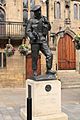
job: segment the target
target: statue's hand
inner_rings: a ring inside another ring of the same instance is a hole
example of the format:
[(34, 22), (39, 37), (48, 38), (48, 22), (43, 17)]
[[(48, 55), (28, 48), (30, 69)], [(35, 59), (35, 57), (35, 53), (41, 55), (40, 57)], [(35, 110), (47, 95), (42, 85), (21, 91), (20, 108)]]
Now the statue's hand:
[(42, 17), (44, 18), (43, 22), (46, 24), (48, 24), (48, 21), (46, 17)]
[(29, 35), (30, 41), (35, 41), (36, 40), (35, 36), (31, 33)]
[(33, 30), (33, 34), (36, 39), (38, 39), (38, 34), (34, 31)]
[(34, 37), (30, 40), (32, 41), (36, 41), (36, 38)]
[(43, 35), (40, 39), (42, 41), (46, 41), (46, 39)]

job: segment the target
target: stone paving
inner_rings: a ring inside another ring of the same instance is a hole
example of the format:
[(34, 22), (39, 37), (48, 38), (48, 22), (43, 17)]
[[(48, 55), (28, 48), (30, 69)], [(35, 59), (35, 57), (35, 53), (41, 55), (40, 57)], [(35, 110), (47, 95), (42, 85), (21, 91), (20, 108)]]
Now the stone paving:
[[(0, 88), (0, 120), (22, 120), (22, 118), (20, 116), (20, 109), (25, 106), (25, 88)], [(70, 120), (80, 120), (80, 88), (72, 88), (74, 89), (70, 88), (72, 89), (68, 88), (70, 89), (64, 89), (60, 90), (62, 91), (62, 111), (66, 113), (67, 115), (68, 113), (69, 119)]]
[[(11, 89), (0, 89), (0, 120), (22, 120), (22, 118), (20, 116), (20, 109), (25, 106), (25, 91), (24, 87), (23, 89), (13, 89), (9, 88)], [(66, 113), (67, 115), (68, 113), (69, 119), (70, 120), (80, 120), (80, 88), (76, 89), (62, 89), (62, 111)]]
[(25, 100), (25, 88), (16, 89), (14, 88), (4, 88), (2, 89), (1, 87), (0, 92), (0, 120), (22, 120), (22, 118), (20, 116), (20, 109), (24, 106)]
[(62, 111), (63, 111), (69, 116), (69, 120), (80, 120), (80, 88), (76, 89), (77, 88), (73, 89), (62, 89)]
[[(64, 85), (63, 83), (64, 87), (62, 88), (66, 88), (65, 87), (69, 89), (62, 89), (62, 111), (64, 111), (67, 115), (68, 113), (69, 119), (70, 120), (80, 120), (80, 84), (79, 86), (80, 82), (80, 74), (77, 73), (79, 72), (74, 71), (70, 71), (64, 70), (66, 71), (58, 71), (58, 74), (61, 79), (61, 84), (63, 81)], [(66, 84), (68, 85), (65, 85)]]

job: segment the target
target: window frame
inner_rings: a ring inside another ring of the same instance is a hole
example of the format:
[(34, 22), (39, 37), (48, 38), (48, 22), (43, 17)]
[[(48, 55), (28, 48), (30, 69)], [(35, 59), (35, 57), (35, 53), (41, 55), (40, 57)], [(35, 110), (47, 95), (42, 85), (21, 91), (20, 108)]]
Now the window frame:
[[(77, 20), (78, 20), (78, 4), (76, 3), (74, 3), (74, 8), (73, 6), (74, 10), (74, 19)], [(76, 5), (76, 9), (75, 7)]]

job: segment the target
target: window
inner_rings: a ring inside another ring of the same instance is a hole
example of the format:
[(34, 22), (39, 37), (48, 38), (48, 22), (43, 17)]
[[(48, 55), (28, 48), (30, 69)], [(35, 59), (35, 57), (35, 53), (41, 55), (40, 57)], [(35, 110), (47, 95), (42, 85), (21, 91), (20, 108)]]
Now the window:
[[(30, 9), (32, 9), (32, 8), (35, 4), (35, 0), (30, 0)], [(34, 16), (34, 14), (31, 10), (30, 15), (30, 17), (33, 18)]]
[(6, 67), (6, 57), (5, 53), (0, 52), (0, 68), (2, 68)]
[(80, 4), (79, 6), (79, 20), (80, 18)]
[(5, 17), (5, 15), (4, 11), (0, 8), (0, 21), (4, 21)]
[(23, 0), (23, 20), (26, 24), (27, 23), (28, 17), (28, 0)]
[(74, 19), (78, 19), (78, 8), (77, 4), (74, 4)]
[(1, 3), (4, 3), (6, 1), (4, 0), (0, 0)]
[(28, 0), (23, 0), (23, 6), (24, 8), (28, 8)]
[(28, 13), (27, 8), (25, 9), (24, 7), (23, 12), (23, 21), (26, 23), (28, 20)]
[(35, 2), (35, 0), (30, 0), (30, 7), (32, 8), (34, 6)]
[(54, 18), (59, 19), (61, 18), (61, 7), (59, 2), (55, 2), (54, 5)]

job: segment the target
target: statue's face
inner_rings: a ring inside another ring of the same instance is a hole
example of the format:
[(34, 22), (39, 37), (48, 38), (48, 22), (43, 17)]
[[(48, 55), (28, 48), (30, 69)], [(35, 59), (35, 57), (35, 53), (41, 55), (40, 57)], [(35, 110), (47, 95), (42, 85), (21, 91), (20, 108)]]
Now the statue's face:
[(40, 9), (36, 11), (35, 10), (34, 14), (36, 18), (40, 18), (41, 16), (41, 9)]

